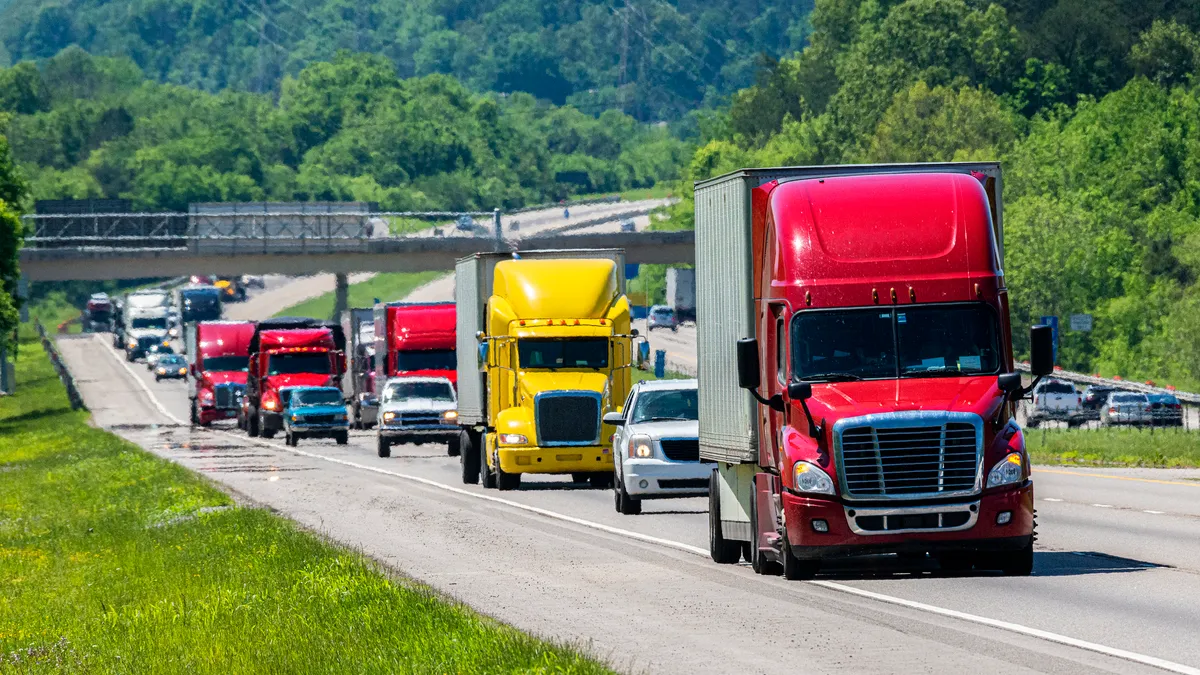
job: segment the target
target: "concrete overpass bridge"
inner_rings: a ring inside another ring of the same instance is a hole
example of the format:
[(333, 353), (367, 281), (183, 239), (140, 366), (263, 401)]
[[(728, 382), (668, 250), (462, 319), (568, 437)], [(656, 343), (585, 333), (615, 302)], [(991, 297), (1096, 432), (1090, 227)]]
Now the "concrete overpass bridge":
[[(21, 252), (22, 273), (31, 281), (92, 280), (180, 276), (195, 273), (226, 275), (245, 274), (290, 274), (433, 271), (453, 269), (454, 259), (480, 251), (568, 248), (623, 248), (630, 263), (692, 263), (695, 257), (693, 232), (647, 232), (650, 211), (665, 201), (629, 202), (584, 208), (574, 220), (564, 219), (560, 209), (521, 213), (378, 213), (364, 214), (262, 213), (252, 216), (177, 214), (105, 214), (69, 216), (25, 216), (31, 234)], [(447, 227), (432, 226), (406, 235), (392, 234), (394, 223), (420, 218), (452, 223)]]

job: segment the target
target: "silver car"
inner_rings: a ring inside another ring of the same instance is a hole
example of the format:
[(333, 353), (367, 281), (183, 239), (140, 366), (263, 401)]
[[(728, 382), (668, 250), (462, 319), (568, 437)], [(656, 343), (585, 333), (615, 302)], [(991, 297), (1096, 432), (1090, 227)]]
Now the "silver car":
[(640, 514), (642, 500), (707, 495), (713, 464), (700, 461), (698, 437), (698, 392), (696, 379), (676, 380), (643, 381), (634, 386), (622, 411), (605, 415), (604, 421), (618, 428), (613, 438), (614, 460), (614, 506), (622, 514)]
[(653, 330), (657, 328), (666, 328), (677, 332), (679, 324), (674, 311), (671, 307), (664, 305), (655, 305), (649, 310), (647, 328), (649, 330)]
[(1153, 419), (1149, 400), (1146, 394), (1131, 392), (1112, 392), (1100, 412), (1100, 421), (1102, 426), (1149, 424)]
[(447, 443), (449, 456), (457, 456), (459, 445), (459, 429), (457, 425), (457, 403), (455, 390), (449, 379), (442, 377), (401, 377), (388, 378), (380, 395), (377, 428), (377, 449), (379, 457), (389, 457), (391, 445), (407, 443)]

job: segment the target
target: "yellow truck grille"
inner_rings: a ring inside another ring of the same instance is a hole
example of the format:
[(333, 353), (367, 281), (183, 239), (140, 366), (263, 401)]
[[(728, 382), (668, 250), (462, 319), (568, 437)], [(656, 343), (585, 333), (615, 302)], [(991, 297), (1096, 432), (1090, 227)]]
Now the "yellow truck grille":
[(600, 394), (588, 392), (546, 392), (537, 396), (535, 406), (536, 421), (539, 445), (546, 447), (570, 445), (594, 445), (598, 443), (600, 431)]

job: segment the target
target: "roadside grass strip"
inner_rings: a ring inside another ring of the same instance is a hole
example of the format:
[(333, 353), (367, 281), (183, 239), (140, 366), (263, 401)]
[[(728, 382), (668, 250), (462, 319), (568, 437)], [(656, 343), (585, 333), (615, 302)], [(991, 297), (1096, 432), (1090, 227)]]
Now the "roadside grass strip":
[(1200, 432), (1177, 429), (1142, 429), (1120, 428), (1116, 429), (1068, 429), (1026, 430), (1027, 447), (1034, 464), (1092, 466), (1190, 468), (1200, 467)]
[(597, 673), (610, 671), (578, 651), (541, 641), (437, 596), (427, 588), (390, 576), (363, 555), (328, 543), (264, 509), (239, 505), (200, 476), (87, 424), (87, 413), (70, 411), (64, 391), (37, 342), (27, 339), (20, 345), (17, 394), (0, 399), (0, 672), (49, 672), (228, 673), (232, 672)]
[[(387, 302), (405, 297), (415, 289), (446, 274), (434, 271), (414, 273), (380, 273), (363, 282), (352, 284), (348, 287), (348, 304), (351, 308), (373, 306), (375, 297)], [(327, 319), (333, 314), (336, 294), (332, 291), (280, 310), (273, 316), (306, 316), (321, 319)]]

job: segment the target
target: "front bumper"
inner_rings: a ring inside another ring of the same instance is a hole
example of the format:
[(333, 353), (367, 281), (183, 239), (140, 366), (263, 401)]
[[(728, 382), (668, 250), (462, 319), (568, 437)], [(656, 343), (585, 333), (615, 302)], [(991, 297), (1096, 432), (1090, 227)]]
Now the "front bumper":
[(514, 447), (500, 446), (497, 451), (500, 468), (507, 473), (539, 473), (554, 474), (600, 472), (611, 472), (614, 467), (611, 447), (593, 446), (534, 447)]
[(309, 438), (334, 437), (344, 433), (348, 433), (349, 427), (347, 423), (337, 424), (311, 424), (313, 425), (301, 424), (287, 423), (284, 429), (286, 432), (297, 436)]
[[(853, 520), (849, 512), (856, 507), (837, 500), (798, 496), (786, 491), (782, 496), (786, 531), (794, 554), (799, 558), (811, 559), (856, 555), (914, 551), (994, 551), (1019, 549), (1028, 544), (1033, 534), (1033, 490), (1032, 481), (1018, 487), (984, 494), (980, 497), (954, 501), (947, 503), (887, 504), (882, 507), (895, 511), (903, 511), (908, 506), (915, 512), (937, 511), (939, 505), (947, 512), (960, 512), (977, 502), (973, 524), (963, 529), (947, 528), (943, 531), (883, 531), (863, 534), (855, 531), (858, 520)], [(813, 530), (813, 520), (824, 520), (829, 531), (823, 533)], [(996, 524), (998, 516), (1006, 511), (1011, 513), (1011, 520), (1003, 525)], [(881, 506), (878, 502), (862, 508), (865, 513)]]
[(459, 429), (456, 425), (419, 425), (407, 426), (377, 425), (379, 436), (391, 440), (406, 440), (411, 439), (423, 442), (445, 442), (458, 437)]
[(637, 459), (622, 459), (621, 480), (628, 494), (640, 498), (663, 498), (707, 495), (709, 482), (714, 464), (705, 462), (676, 462), (653, 458)]
[(213, 421), (230, 419), (234, 419), (238, 417), (240, 412), (239, 408), (225, 408), (207, 407), (201, 406), (197, 412), (201, 422), (206, 424)]

